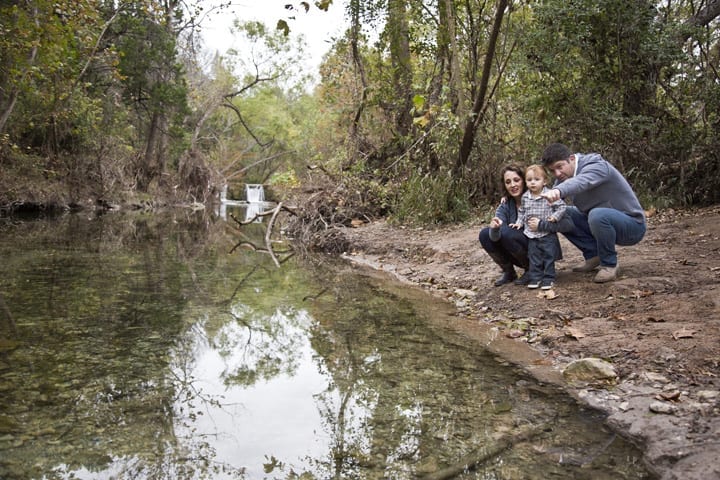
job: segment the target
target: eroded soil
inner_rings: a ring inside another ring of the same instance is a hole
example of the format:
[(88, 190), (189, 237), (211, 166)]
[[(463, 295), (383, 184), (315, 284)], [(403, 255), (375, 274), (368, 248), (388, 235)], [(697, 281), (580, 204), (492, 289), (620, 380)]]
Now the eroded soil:
[(579, 251), (560, 236), (565, 259), (556, 264), (558, 275), (553, 298), (539, 298), (539, 291), (513, 285), (492, 286), (500, 271), (480, 247), (477, 237), (481, 224), (425, 229), (395, 227), (379, 221), (343, 231), (351, 246), (346, 255), (350, 259), (390, 273), (448, 299), (457, 306), (459, 321), (487, 324), (501, 335), (529, 345), (539, 355), (535, 363), (559, 371), (575, 358), (598, 357), (613, 363), (619, 379), (609, 384), (564, 385), (573, 396), (608, 413), (608, 424), (644, 449), (648, 465), (661, 479), (720, 479), (720, 377), (720, 206), (701, 210), (656, 212), (650, 216), (648, 233), (640, 245), (619, 248), (620, 278), (609, 284), (594, 284), (591, 273), (573, 273), (570, 268), (583, 260)]

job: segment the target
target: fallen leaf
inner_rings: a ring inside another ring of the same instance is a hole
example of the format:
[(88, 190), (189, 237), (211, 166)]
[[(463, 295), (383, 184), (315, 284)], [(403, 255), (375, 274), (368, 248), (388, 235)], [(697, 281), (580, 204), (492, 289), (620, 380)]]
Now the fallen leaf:
[(682, 329), (675, 331), (672, 335), (675, 340), (677, 340), (683, 338), (693, 338), (695, 333), (695, 331), (687, 329), (688, 328), (683, 327)]
[(540, 298), (544, 298), (550, 300), (558, 297), (554, 290), (550, 289), (551, 290), (542, 290), (538, 293), (537, 297)]
[(524, 335), (525, 333), (521, 330), (511, 330), (506, 333), (506, 334), (507, 337), (512, 338), (518, 338)]
[(659, 393), (656, 397), (656, 399), (661, 400), (678, 401), (681, 394), (682, 393), (678, 390), (672, 390), (674, 391), (663, 392)]
[(547, 358), (541, 358), (543, 359), (534, 360), (532, 363), (535, 365), (539, 365), (548, 366), (552, 365), (552, 360)]
[(632, 292), (634, 298), (642, 298), (650, 296), (654, 294), (656, 292), (649, 290), (635, 290)]
[(565, 335), (575, 339), (578, 340), (585, 337), (584, 333), (578, 329), (573, 327), (569, 327), (565, 329)]

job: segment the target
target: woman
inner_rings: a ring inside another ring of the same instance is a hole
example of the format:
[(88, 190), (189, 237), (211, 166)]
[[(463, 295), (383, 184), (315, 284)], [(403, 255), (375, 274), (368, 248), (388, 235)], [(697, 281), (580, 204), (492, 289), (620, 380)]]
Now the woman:
[[(515, 285), (525, 285), (529, 284), (528, 273), (529, 266), (528, 255), (528, 239), (521, 230), (514, 229), (509, 225), (516, 223), (522, 196), (526, 189), (524, 178), (524, 168), (516, 164), (511, 164), (504, 167), (501, 171), (503, 186), (508, 195), (498, 208), (488, 227), (482, 229), (479, 234), (479, 240), (482, 246), (495, 263), (499, 265), (502, 270), (502, 276), (495, 281), (494, 286), (500, 286), (514, 281)], [(531, 229), (548, 232), (563, 232), (572, 230), (573, 224), (568, 216), (564, 216), (559, 222), (555, 223), (530, 219), (528, 223)], [(515, 266), (522, 268), (525, 272), (519, 279), (515, 271)], [(562, 252), (558, 249), (556, 260), (562, 259)]]

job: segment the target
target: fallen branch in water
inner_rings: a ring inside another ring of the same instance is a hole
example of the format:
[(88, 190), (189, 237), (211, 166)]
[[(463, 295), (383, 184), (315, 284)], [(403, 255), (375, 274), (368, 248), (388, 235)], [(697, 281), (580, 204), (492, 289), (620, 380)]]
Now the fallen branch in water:
[(256, 212), (252, 218), (242, 221), (238, 219), (231, 213), (229, 214), (230, 218), (236, 222), (239, 226), (243, 226), (251, 224), (255, 222), (259, 218), (271, 215), (276, 215), (281, 210), (289, 213), (292, 215), (297, 215), (296, 207), (290, 207), (282, 205), (281, 201), (275, 208), (257, 213)]
[(467, 471), (475, 468), (480, 464), (492, 459), (504, 451), (518, 444), (529, 440), (539, 435), (544, 432), (548, 426), (545, 425), (527, 429), (520, 432), (504, 436), (494, 442), (490, 447), (484, 448), (478, 448), (460, 460), (460, 462), (427, 475), (419, 477), (422, 480), (446, 480), (457, 476)]
[(278, 213), (282, 207), (282, 202), (279, 202), (273, 211), (273, 213), (266, 230), (265, 241), (266, 247), (270, 255), (277, 267), (281, 265), (280, 264), (272, 248), (271, 239), (272, 232), (275, 220), (276, 220)]

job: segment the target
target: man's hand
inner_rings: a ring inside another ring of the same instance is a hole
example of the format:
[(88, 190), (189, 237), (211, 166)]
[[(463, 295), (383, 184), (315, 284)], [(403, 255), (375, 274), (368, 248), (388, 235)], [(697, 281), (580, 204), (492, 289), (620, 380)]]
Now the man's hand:
[(552, 189), (540, 195), (547, 200), (551, 204), (555, 202), (561, 198), (561, 192), (557, 189)]
[(490, 228), (495, 229), (499, 228), (502, 226), (503, 222), (500, 218), (496, 217), (493, 217), (490, 222)]

